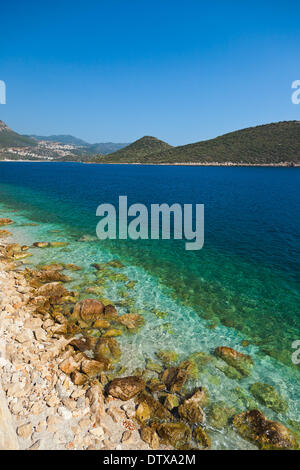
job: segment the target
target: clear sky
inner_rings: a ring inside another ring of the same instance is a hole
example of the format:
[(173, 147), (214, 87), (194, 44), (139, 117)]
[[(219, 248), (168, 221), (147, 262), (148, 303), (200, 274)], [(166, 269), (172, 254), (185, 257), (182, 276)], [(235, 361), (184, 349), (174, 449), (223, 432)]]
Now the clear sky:
[(130, 142), (144, 135), (153, 135), (174, 145), (178, 145), (214, 137), (232, 130), (275, 121), (300, 119), (300, 106), (291, 103), (292, 82), (300, 78), (300, 21), (298, 0), (243, 0), (210, 1), (192, 0), (143, 0), (17, 1), (0, 3), (0, 79), (7, 83), (7, 105), (0, 105), (0, 118), (17, 132), (42, 135), (57, 134), (72, 134), (91, 142)]

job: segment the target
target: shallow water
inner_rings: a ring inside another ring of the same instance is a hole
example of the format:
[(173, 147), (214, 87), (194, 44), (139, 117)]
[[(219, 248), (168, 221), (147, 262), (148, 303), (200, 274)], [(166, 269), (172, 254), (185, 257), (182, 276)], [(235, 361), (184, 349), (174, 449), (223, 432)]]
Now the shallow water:
[[(145, 357), (155, 358), (155, 353), (162, 348), (176, 350), (182, 360), (195, 351), (211, 352), (219, 345), (231, 346), (254, 357), (255, 367), (250, 377), (238, 381), (227, 378), (213, 363), (209, 363), (201, 373), (199, 379), (188, 386), (202, 385), (208, 386), (212, 400), (221, 400), (238, 410), (246, 409), (247, 405), (236, 393), (236, 386), (246, 390), (256, 381), (272, 384), (289, 403), (289, 413), (279, 415), (259, 404), (268, 417), (287, 423), (289, 419), (299, 420), (299, 369), (291, 362), (292, 342), (300, 338), (299, 295), (299, 204), (300, 170), (284, 168), (234, 168), (126, 166), (114, 166), (43, 163), (0, 163), (0, 217), (9, 216), (16, 222), (9, 228), (22, 243), (29, 244), (35, 241), (67, 240), (71, 244), (66, 248), (33, 249), (34, 256), (27, 260), (33, 264), (52, 260), (75, 263), (84, 267), (84, 271), (72, 274), (74, 287), (94, 285), (97, 279), (92, 263), (118, 258), (127, 265), (120, 271), (138, 282), (133, 290), (125, 290), (123, 282), (108, 282), (102, 295), (115, 301), (123, 299), (128, 294), (133, 303), (119, 307), (119, 312), (138, 311), (144, 315), (147, 322), (137, 335), (121, 336), (122, 358), (128, 373), (145, 364)], [(205, 203), (205, 244), (203, 250), (196, 252), (184, 251), (184, 241), (95, 241), (96, 207), (103, 202), (117, 203), (118, 195), (127, 195), (130, 203)], [(219, 432), (211, 431), (215, 448), (250, 448), (233, 431)], [(91, 242), (78, 242), (83, 235), (89, 235)], [(244, 339), (249, 341), (247, 348), (240, 345)], [(27, 226), (28, 222), (40, 225)], [(157, 310), (166, 314), (157, 315)]]

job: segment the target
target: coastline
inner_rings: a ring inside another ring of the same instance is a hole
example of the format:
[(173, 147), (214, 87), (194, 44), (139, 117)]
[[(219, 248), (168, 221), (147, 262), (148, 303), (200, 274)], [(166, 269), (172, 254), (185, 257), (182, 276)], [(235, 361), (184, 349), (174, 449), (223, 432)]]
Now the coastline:
[(193, 166), (216, 167), (279, 167), (296, 168), (300, 167), (300, 163), (294, 163), (292, 164), (288, 162), (272, 163), (271, 164), (265, 163), (255, 164), (245, 163), (225, 162), (227, 163), (211, 162), (170, 162), (157, 163), (145, 162), (141, 163), (137, 162), (132, 163), (130, 162), (90, 162), (70, 160), (71, 161), (40, 160), (9, 160), (0, 160), (0, 162), (12, 162), (19, 163), (17, 162), (42, 163), (81, 163), (86, 164), (109, 165), (142, 165), (149, 166), (147, 165), (160, 166)]
[(48, 313), (41, 314), (42, 296), (37, 295), (36, 289), (29, 284), (24, 275), (22, 257), (29, 252), (20, 250), (9, 234), (0, 233), (0, 364), (2, 388), (0, 392), (0, 449), (31, 450), (134, 450), (139, 449), (150, 450), (149, 446), (141, 439), (139, 423), (135, 419), (135, 403), (132, 399), (125, 401), (104, 394), (104, 388), (99, 381), (92, 379), (82, 385), (73, 382), (70, 377), (70, 371), (79, 354), (70, 344), (75, 337), (67, 339), (61, 334), (62, 320), (56, 322)]
[[(64, 274), (65, 267), (55, 262), (55, 250), (51, 253), (48, 265), (25, 265), (31, 249), (40, 251), (49, 242), (37, 242), (27, 247), (14, 243), (13, 237), (7, 230), (14, 222), (10, 219), (0, 219), (0, 284), (1, 350), (0, 363), (3, 387), (20, 449), (63, 449), (114, 450), (163, 449), (199, 450), (211, 447), (210, 432), (213, 428), (221, 430), (236, 420), (235, 431), (239, 434), (239, 421), (247, 418), (249, 411), (240, 413), (219, 402), (210, 402), (207, 389), (203, 386), (195, 388), (193, 392), (185, 390), (185, 382), (199, 373), (208, 362), (216, 360), (216, 356), (228, 364), (228, 371), (236, 381), (243, 374), (248, 374), (253, 366), (251, 357), (227, 347), (218, 347), (212, 356), (201, 351), (179, 363), (174, 351), (164, 351), (159, 361), (146, 361), (145, 369), (135, 370), (134, 375), (127, 378), (118, 367), (115, 372), (108, 365), (106, 354), (114, 356), (114, 364), (118, 365), (120, 354), (117, 339), (121, 327), (133, 334), (143, 323), (140, 315), (126, 314), (120, 316), (111, 304), (102, 305), (97, 299), (95, 288), (89, 288), (89, 298), (80, 302), (75, 292), (69, 292), (66, 288), (71, 278)], [(281, 424), (269, 420), (261, 412), (254, 419), (265, 421), (265, 426), (278, 427), (275, 442), (269, 442), (270, 448), (296, 448), (295, 440), (291, 431)], [(93, 350), (98, 341), (87, 333), (92, 328), (101, 328), (100, 353), (94, 361)], [(106, 275), (106, 267), (122, 268), (121, 263), (116, 260), (94, 266), (101, 276)], [(252, 447), (253, 439), (241, 434), (245, 441), (245, 445)], [(52, 247), (61, 246), (65, 242), (52, 242)], [(81, 269), (73, 264), (67, 271)], [(261, 437), (257, 436), (259, 447), (263, 448)]]

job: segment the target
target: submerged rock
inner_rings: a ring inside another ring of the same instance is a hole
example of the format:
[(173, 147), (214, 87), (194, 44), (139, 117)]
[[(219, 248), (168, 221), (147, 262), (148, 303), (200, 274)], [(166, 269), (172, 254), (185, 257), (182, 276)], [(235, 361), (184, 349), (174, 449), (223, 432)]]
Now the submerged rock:
[(51, 247), (64, 247), (70, 244), (68, 243), (70, 242), (63, 242), (57, 241), (55, 242), (50, 242), (49, 245)]
[(11, 232), (10, 232), (6, 230), (0, 230), (0, 238), (5, 238), (11, 235)]
[(202, 446), (203, 448), (207, 448), (211, 447), (211, 439), (200, 425), (193, 430), (193, 436), (196, 442)]
[(296, 449), (298, 446), (295, 436), (291, 431), (279, 422), (268, 420), (262, 412), (258, 410), (252, 410), (234, 416), (233, 420), (233, 424), (238, 433), (244, 438), (255, 444), (260, 448), (266, 450)]
[(109, 385), (107, 390), (108, 394), (116, 398), (126, 401), (132, 398), (145, 389), (145, 381), (141, 377), (135, 376), (128, 376), (130, 377), (118, 378), (114, 379)]
[(82, 319), (84, 322), (91, 323), (101, 318), (104, 310), (104, 306), (102, 302), (94, 299), (85, 299), (76, 303), (72, 315), (72, 320), (78, 320)]
[(184, 385), (188, 377), (188, 368), (175, 367), (171, 367), (167, 369), (163, 373), (162, 377), (162, 381), (164, 382), (171, 393), (178, 393)]
[(81, 362), (81, 371), (87, 375), (89, 377), (94, 377), (98, 376), (104, 371), (109, 370), (111, 366), (109, 360), (102, 357), (101, 361), (95, 360), (91, 360), (87, 359)]
[(226, 407), (226, 404), (222, 402), (217, 402), (219, 403), (213, 403), (209, 409), (208, 414), (208, 421), (211, 426), (216, 429), (222, 429), (226, 427), (229, 421), (229, 418), (233, 415), (233, 411)]
[(109, 337), (103, 338), (102, 336), (97, 342), (94, 353), (95, 357), (95, 359), (99, 360), (102, 358), (106, 358), (114, 362), (119, 360), (121, 356), (121, 352), (120, 347), (116, 339)]
[(9, 225), (15, 223), (9, 218), (0, 218), (0, 226), (2, 226)]
[(165, 444), (170, 444), (176, 448), (180, 448), (188, 444), (191, 439), (192, 435), (192, 431), (186, 424), (182, 423), (174, 423), (162, 423), (157, 426), (157, 432), (159, 436)]
[(148, 444), (153, 450), (157, 450), (159, 447), (159, 439), (158, 435), (154, 429), (148, 426), (144, 425), (142, 425), (141, 428), (141, 436), (142, 440)]
[(150, 410), (150, 418), (151, 420), (160, 422), (163, 421), (174, 421), (175, 419), (173, 415), (157, 400), (151, 395), (145, 391), (142, 391), (135, 399), (138, 404), (141, 403), (146, 403), (148, 406)]
[(179, 406), (178, 411), (180, 416), (187, 421), (192, 424), (201, 423), (205, 420), (205, 416), (202, 406), (206, 405), (208, 401), (208, 394), (207, 390), (203, 388), (199, 388), (190, 398), (185, 400), (183, 404)]
[(65, 269), (73, 271), (77, 271), (82, 270), (82, 267), (76, 265), (72, 263), (65, 264)]
[(166, 366), (170, 366), (174, 364), (178, 359), (179, 357), (178, 353), (175, 352), (170, 350), (161, 350), (156, 353), (161, 362)]
[(49, 246), (49, 242), (34, 242), (33, 245), (35, 247), (41, 248), (45, 248)]
[(61, 299), (64, 296), (66, 296), (70, 293), (58, 282), (53, 282), (45, 284), (39, 288), (37, 292), (38, 296), (44, 296), (48, 297), (53, 301)]
[(116, 268), (124, 268), (125, 266), (122, 262), (116, 259), (114, 260), (112, 260), (106, 263), (109, 266)]
[(109, 305), (105, 305), (103, 314), (105, 319), (108, 320), (113, 320), (118, 318), (118, 314), (117, 310), (115, 306), (111, 304), (107, 304)]
[(143, 317), (139, 315), (135, 314), (123, 314), (125, 315), (121, 315), (118, 319), (119, 322), (128, 329), (131, 330), (136, 330), (142, 327), (143, 326), (145, 321)]
[(250, 390), (251, 394), (261, 403), (267, 407), (278, 413), (284, 413), (288, 411), (288, 404), (278, 393), (273, 386), (266, 384), (257, 382), (251, 385)]
[(253, 367), (253, 361), (251, 356), (241, 353), (229, 347), (225, 347), (220, 346), (215, 349), (214, 354), (224, 360), (228, 365), (233, 367), (239, 371), (242, 375), (247, 376), (249, 375)]
[(73, 279), (58, 270), (52, 269), (48, 269), (50, 270), (43, 270), (39, 272), (35, 272), (33, 275), (42, 282), (69, 282)]

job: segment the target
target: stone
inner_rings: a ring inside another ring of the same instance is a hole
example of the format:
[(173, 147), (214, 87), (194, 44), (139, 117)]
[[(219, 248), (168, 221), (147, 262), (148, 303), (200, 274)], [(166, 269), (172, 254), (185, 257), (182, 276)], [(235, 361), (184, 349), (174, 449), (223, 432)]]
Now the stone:
[(45, 270), (38, 272), (35, 273), (35, 277), (41, 281), (42, 282), (69, 282), (73, 279), (72, 278), (60, 272), (59, 270), (49, 269), (50, 270)]
[(17, 428), (17, 432), (18, 436), (22, 438), (27, 439), (31, 436), (32, 432), (32, 425), (31, 423), (27, 423), (22, 425)]
[(102, 388), (102, 386), (98, 383), (89, 388), (86, 393), (86, 397), (88, 398), (91, 412), (96, 421), (96, 423), (100, 423), (101, 419), (104, 415), (105, 414), (104, 407), (104, 398)]
[(71, 356), (67, 358), (59, 364), (59, 369), (68, 375), (71, 375), (71, 373), (80, 368), (80, 363), (79, 363), (75, 360), (73, 356)]
[(82, 361), (81, 366), (81, 371), (89, 377), (94, 377), (98, 376), (105, 370), (109, 370), (111, 366), (110, 367), (110, 362), (107, 358), (102, 358), (101, 361), (95, 360), (91, 360), (87, 359)]
[(209, 408), (208, 413), (208, 419), (210, 426), (211, 426), (216, 429), (220, 430), (227, 426), (229, 420), (232, 416), (234, 412), (233, 410), (227, 407), (225, 403), (221, 402), (217, 402), (212, 404)]
[(133, 314), (132, 314), (128, 313), (130, 314), (125, 314), (119, 317), (118, 320), (125, 327), (130, 330), (136, 330), (140, 328), (144, 325), (145, 321), (143, 317), (141, 315)]
[(15, 223), (9, 218), (0, 218), (0, 226), (3, 226), (7, 225)]
[(179, 405), (180, 404), (179, 399), (176, 395), (172, 394), (167, 394), (167, 395), (164, 401), (164, 407), (171, 411), (175, 408), (177, 408)]
[(278, 413), (286, 413), (288, 410), (288, 404), (278, 393), (272, 385), (257, 382), (251, 385), (250, 390), (251, 393), (260, 403)]
[(297, 449), (299, 445), (294, 434), (287, 428), (279, 422), (268, 420), (260, 410), (250, 410), (234, 416), (233, 421), (233, 425), (238, 433), (244, 438), (257, 445), (261, 449), (266, 450)]
[(99, 426), (95, 428), (92, 428), (89, 432), (98, 439), (101, 440), (103, 440), (105, 437), (104, 431), (102, 427), (100, 426)]
[(175, 419), (173, 415), (157, 400), (148, 393), (144, 391), (143, 390), (135, 399), (136, 403), (140, 404), (141, 403), (147, 404), (147, 405), (150, 410), (150, 418), (151, 420), (160, 422), (163, 421), (174, 421)]
[(215, 349), (214, 354), (218, 357), (225, 361), (228, 365), (233, 367), (239, 371), (242, 375), (247, 376), (249, 375), (253, 367), (253, 361), (251, 356), (241, 353), (229, 347), (221, 346)]
[(93, 328), (106, 329), (110, 327), (110, 323), (106, 320), (101, 319), (97, 320), (96, 320), (93, 326), (95, 327)]
[(66, 420), (70, 420), (72, 417), (72, 412), (65, 407), (64, 406), (60, 406), (58, 409), (58, 413), (62, 418)]
[(112, 361), (119, 361), (119, 360), (121, 356), (121, 352), (120, 347), (116, 339), (112, 338), (113, 337), (110, 337), (106, 338), (100, 338), (97, 343), (95, 347), (94, 355), (96, 360), (101, 360), (101, 358), (106, 358)]
[(145, 389), (145, 381), (141, 377), (135, 376), (128, 376), (130, 377), (118, 378), (112, 380), (108, 386), (107, 390), (108, 394), (116, 398), (126, 401), (132, 398)]
[(68, 295), (68, 291), (58, 282), (53, 282), (45, 284), (38, 289), (37, 293), (39, 296), (50, 297), (51, 300), (54, 301), (58, 300), (62, 297)]
[(141, 436), (142, 440), (148, 444), (153, 450), (157, 450), (159, 447), (159, 439), (158, 435), (155, 430), (148, 426), (144, 425), (141, 428)]
[(72, 263), (68, 263), (70, 264), (65, 264), (65, 269), (73, 271), (77, 271), (82, 270), (82, 267), (76, 265)]
[(162, 377), (162, 381), (164, 382), (171, 393), (178, 393), (184, 385), (188, 377), (188, 372), (187, 368), (175, 367), (171, 367), (167, 369), (163, 373)]
[(139, 421), (142, 423), (145, 421), (149, 420), (151, 416), (151, 412), (149, 407), (146, 402), (141, 402), (138, 406), (136, 411), (136, 415), (135, 415), (138, 421)]
[(72, 314), (72, 318), (77, 320), (81, 319), (87, 323), (91, 323), (97, 320), (97, 319), (101, 319), (104, 309), (103, 303), (95, 299), (84, 299), (84, 300), (77, 302), (75, 306)]
[(180, 417), (192, 424), (201, 423), (204, 421), (205, 415), (203, 409), (200, 407), (207, 403), (207, 392), (204, 388), (199, 388), (190, 398), (185, 400), (183, 404), (179, 406), (178, 410)]
[(50, 242), (49, 245), (51, 247), (64, 247), (70, 244), (67, 242), (63, 242), (57, 241), (55, 242)]
[(88, 381), (88, 377), (84, 374), (80, 372), (77, 370), (75, 370), (75, 371), (71, 373), (71, 378), (72, 382), (76, 385), (83, 385)]
[(193, 436), (196, 442), (200, 444), (202, 448), (207, 448), (211, 447), (211, 440), (210, 438), (204, 430), (204, 429), (199, 426), (193, 430)]
[(114, 320), (118, 318), (118, 314), (117, 310), (114, 305), (110, 304), (106, 305), (105, 304), (104, 311), (104, 318), (107, 320)]
[(180, 422), (178, 423), (162, 423), (157, 426), (156, 430), (163, 443), (167, 444), (167, 443), (171, 444), (175, 448), (180, 448), (185, 445), (188, 444), (191, 439), (192, 435), (192, 430), (185, 424)]
[(49, 246), (49, 242), (34, 242), (33, 245), (35, 247), (41, 248), (45, 248)]
[(114, 328), (110, 328), (112, 329), (109, 329), (103, 333), (102, 337), (115, 337), (120, 336), (122, 335), (122, 331), (118, 329)]
[(179, 355), (175, 352), (170, 350), (161, 350), (156, 353), (158, 357), (164, 365), (168, 367), (175, 363), (178, 359)]

